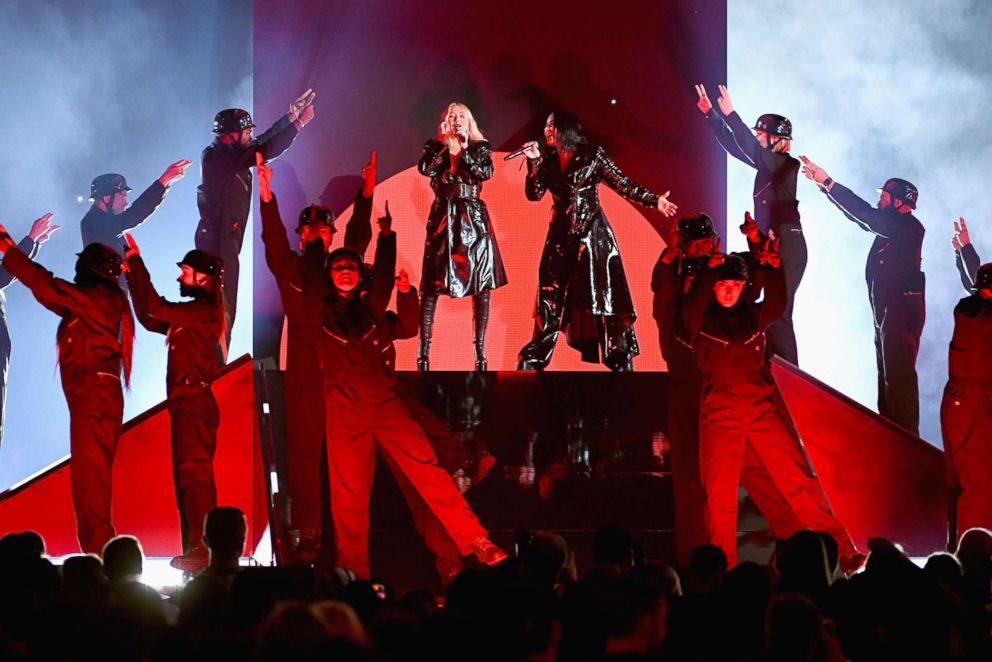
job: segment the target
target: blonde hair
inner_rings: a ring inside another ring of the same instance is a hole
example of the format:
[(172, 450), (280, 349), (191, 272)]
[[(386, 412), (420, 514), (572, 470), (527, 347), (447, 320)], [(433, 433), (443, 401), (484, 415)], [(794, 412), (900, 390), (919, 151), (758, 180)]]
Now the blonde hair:
[(447, 120), (449, 114), (456, 108), (462, 109), (465, 113), (468, 123), (469, 141), (483, 141), (485, 138), (480, 129), (470, 109), (464, 104), (460, 102), (451, 102), (443, 113), (441, 117), (442, 122)]
[(778, 153), (788, 153), (791, 148), (791, 139), (780, 138), (775, 144), (772, 149), (773, 152)]

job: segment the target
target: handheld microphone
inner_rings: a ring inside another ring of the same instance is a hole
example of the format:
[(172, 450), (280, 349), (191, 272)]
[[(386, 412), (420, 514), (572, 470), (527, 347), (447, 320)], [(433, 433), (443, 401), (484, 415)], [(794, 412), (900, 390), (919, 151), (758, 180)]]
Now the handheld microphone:
[(519, 149), (512, 153), (504, 157), (504, 161), (509, 161), (524, 155), (528, 147), (532, 143), (527, 143)]

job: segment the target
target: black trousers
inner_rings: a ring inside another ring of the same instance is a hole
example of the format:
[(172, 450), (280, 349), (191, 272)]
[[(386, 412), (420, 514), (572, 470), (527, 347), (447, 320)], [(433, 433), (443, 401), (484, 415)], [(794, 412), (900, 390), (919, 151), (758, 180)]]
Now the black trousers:
[(807, 245), (801, 228), (797, 223), (783, 223), (779, 229), (781, 267), (786, 282), (787, 298), (787, 307), (781, 318), (766, 328), (766, 349), (769, 357), (777, 355), (794, 365), (799, 366), (797, 342), (792, 318), (796, 294), (803, 277), (808, 261)]
[(875, 342), (878, 376), (878, 410), (881, 415), (917, 434), (919, 430), (919, 393), (916, 363), (922, 331), (925, 323), (925, 302), (923, 293), (915, 293), (873, 298), (872, 305), (874, 314)]

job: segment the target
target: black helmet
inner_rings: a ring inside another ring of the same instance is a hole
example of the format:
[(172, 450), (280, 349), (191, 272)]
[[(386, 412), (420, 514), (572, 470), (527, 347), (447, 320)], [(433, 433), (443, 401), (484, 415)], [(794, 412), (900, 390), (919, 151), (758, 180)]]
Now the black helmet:
[(906, 180), (898, 178), (890, 178), (885, 183), (881, 189), (877, 189), (877, 192), (888, 192), (892, 198), (898, 199), (909, 206), (912, 209), (916, 209), (918, 197), (918, 190), (915, 185)]
[(222, 278), (224, 273), (224, 267), (222, 259), (208, 252), (199, 249), (195, 249), (187, 252), (182, 261), (178, 262), (177, 266), (187, 265), (196, 271), (215, 278)]
[(235, 132), (239, 132), (247, 128), (254, 127), (250, 113), (245, 110), (237, 108), (229, 108), (218, 112), (215, 116), (213, 127), (213, 133), (218, 134)]
[(92, 180), (91, 185), (90, 202), (95, 201), (108, 195), (112, 195), (118, 192), (124, 192), (133, 190), (128, 186), (124, 176), (116, 173), (106, 173), (98, 176)]
[(363, 264), (362, 256), (355, 250), (349, 247), (342, 246), (330, 252), (327, 258), (327, 265), (329, 267), (336, 261), (342, 258), (349, 258), (353, 260), (361, 267)]
[(789, 140), (792, 140), (792, 124), (790, 120), (783, 116), (777, 114), (767, 113), (760, 116), (757, 120), (753, 129), (763, 131), (770, 135)]
[(678, 232), (679, 236), (682, 241), (690, 241), (698, 239), (710, 238), (715, 236), (715, 231), (710, 217), (704, 213), (697, 213), (697, 214), (684, 217), (678, 220)]
[(335, 221), (335, 216), (332, 210), (326, 207), (319, 205), (311, 205), (301, 210), (296, 231), (299, 232), (306, 226), (313, 224), (324, 224), (329, 225), (333, 230)]
[(77, 256), (76, 270), (77, 274), (82, 271), (88, 272), (100, 278), (117, 283), (122, 271), (122, 258), (119, 253), (107, 245), (99, 243), (89, 243)]
[(979, 268), (977, 272), (974, 284), (974, 289), (978, 290), (983, 289), (992, 289), (992, 263), (986, 263)]
[(739, 255), (733, 254), (729, 254), (721, 264), (716, 267), (717, 280), (723, 280), (748, 281), (748, 269), (746, 260)]

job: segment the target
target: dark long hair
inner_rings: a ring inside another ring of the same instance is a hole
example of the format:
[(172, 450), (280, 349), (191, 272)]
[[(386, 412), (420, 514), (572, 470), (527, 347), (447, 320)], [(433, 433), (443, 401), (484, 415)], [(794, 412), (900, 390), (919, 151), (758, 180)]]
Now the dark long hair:
[(99, 287), (106, 288), (114, 297), (121, 311), (119, 338), (123, 368), (124, 385), (129, 389), (133, 355), (133, 345), (135, 334), (135, 322), (128, 297), (117, 282), (102, 278), (85, 269), (80, 268), (77, 263), (75, 283), (79, 287)]
[(558, 110), (553, 112), (555, 131), (557, 137), (558, 147), (559, 151), (563, 150), (573, 152), (588, 142), (584, 129), (579, 118), (575, 113), (565, 110)]

